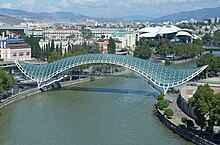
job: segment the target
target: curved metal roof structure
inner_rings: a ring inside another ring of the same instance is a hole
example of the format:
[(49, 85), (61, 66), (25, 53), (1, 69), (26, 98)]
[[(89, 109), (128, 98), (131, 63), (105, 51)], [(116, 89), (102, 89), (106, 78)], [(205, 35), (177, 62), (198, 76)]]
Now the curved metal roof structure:
[(100, 63), (113, 64), (131, 69), (132, 70), (141, 74), (155, 85), (163, 88), (165, 93), (170, 87), (174, 87), (188, 81), (203, 71), (207, 66), (199, 68), (193, 69), (180, 69), (169, 67), (162, 66), (151, 62), (150, 61), (130, 56), (125, 56), (110, 54), (84, 54), (86, 55), (81, 55), (65, 58), (51, 63), (45, 64), (31, 64), (19, 61), (15, 61), (15, 63), (20, 70), (28, 77), (38, 83), (38, 87), (39, 89), (52, 83), (60, 80), (64, 77), (59, 76), (59, 74), (71, 68), (82, 65), (87, 64), (94, 64)]

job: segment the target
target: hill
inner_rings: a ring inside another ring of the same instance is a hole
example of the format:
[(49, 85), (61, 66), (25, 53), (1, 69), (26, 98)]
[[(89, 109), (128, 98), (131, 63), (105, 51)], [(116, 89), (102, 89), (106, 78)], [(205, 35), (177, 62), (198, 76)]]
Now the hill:
[(42, 13), (29, 12), (21, 10), (8, 9), (4, 8), (0, 8), (0, 15), (3, 15), (16, 18), (18, 19), (22, 19), (26, 18), (37, 21), (69, 21), (83, 19), (88, 18), (88, 17), (83, 15), (71, 13), (72, 12), (56, 12), (52, 13), (40, 12)]
[(0, 22), (13, 25), (20, 24), (21, 22), (25, 22), (21, 19), (12, 17), (3, 15), (0, 14)]
[(166, 22), (170, 21), (171, 22), (175, 22), (184, 20), (188, 20), (192, 19), (201, 20), (208, 18), (212, 18), (219, 17), (220, 15), (220, 7), (216, 7), (218, 8), (205, 8), (192, 11), (179, 12), (179, 13), (172, 14), (157, 18), (157, 19), (152, 20), (152, 22)]

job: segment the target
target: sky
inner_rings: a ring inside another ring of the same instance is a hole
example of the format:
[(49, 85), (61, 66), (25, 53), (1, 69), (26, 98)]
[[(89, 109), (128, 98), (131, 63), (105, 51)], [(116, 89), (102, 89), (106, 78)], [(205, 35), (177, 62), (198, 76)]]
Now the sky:
[(199, 9), (203, 8), (207, 8), (220, 7), (220, 0), (0, 0), (0, 8), (7, 8), (16, 9), (34, 12), (55, 12), (60, 11), (71, 12), (88, 16), (95, 17), (109, 18), (113, 18), (132, 15), (133, 16), (139, 15), (148, 16), (154, 18), (183, 11), (187, 11)]

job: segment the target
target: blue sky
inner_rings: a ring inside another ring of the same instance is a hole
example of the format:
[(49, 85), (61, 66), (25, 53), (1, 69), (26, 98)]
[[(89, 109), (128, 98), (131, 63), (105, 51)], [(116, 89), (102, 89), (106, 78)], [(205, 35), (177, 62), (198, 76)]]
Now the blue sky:
[(153, 17), (159, 17), (165, 15), (183, 11), (195, 10), (195, 9), (216, 7), (220, 6), (220, 0), (0, 0), (0, 8), (8, 8), (17, 9), (35, 12), (48, 12), (65, 11), (72, 12), (89, 16), (98, 17), (118, 17), (132, 15), (143, 15)]

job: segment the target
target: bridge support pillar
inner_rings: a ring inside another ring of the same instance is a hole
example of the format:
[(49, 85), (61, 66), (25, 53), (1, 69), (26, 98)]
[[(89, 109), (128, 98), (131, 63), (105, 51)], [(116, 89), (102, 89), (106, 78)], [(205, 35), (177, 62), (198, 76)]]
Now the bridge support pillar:
[(164, 91), (164, 95), (166, 95), (169, 88), (169, 86), (165, 87), (164, 85), (163, 89)]

